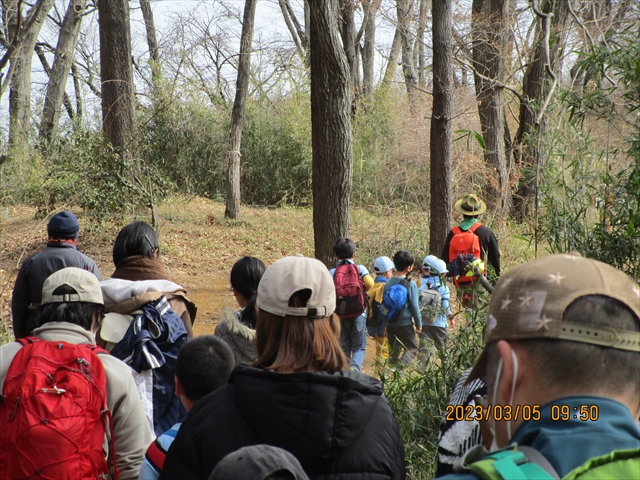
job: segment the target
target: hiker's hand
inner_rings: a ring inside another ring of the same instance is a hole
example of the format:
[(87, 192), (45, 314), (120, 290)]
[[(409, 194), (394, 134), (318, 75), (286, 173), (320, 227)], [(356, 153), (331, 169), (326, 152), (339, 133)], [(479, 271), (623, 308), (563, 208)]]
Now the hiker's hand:
[(423, 328), (417, 328), (415, 329), (417, 333), (421, 333), (422, 329)]
[(448, 316), (448, 319), (451, 325), (451, 327), (455, 327), (455, 316), (452, 314)]

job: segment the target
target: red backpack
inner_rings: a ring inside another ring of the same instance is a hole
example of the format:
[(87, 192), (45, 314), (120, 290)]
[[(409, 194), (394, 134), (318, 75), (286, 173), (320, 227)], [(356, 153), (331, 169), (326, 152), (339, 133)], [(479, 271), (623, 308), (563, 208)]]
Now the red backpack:
[[(15, 356), (7, 372), (2, 392), (0, 407), (0, 478), (92, 479), (108, 477), (109, 470), (103, 450), (103, 446), (107, 417), (112, 428), (112, 419), (106, 403), (106, 379), (103, 365), (96, 352), (106, 352), (95, 345), (85, 344), (78, 345), (55, 341), (48, 342), (35, 337), (26, 337), (18, 340), (23, 346)], [(119, 475), (115, 463), (113, 431), (110, 446), (116, 479)]]
[[(453, 236), (450, 242), (449, 251), (449, 262), (453, 262), (459, 255), (473, 255), (474, 258), (481, 259), (481, 249), (479, 237), (474, 232), (483, 224), (476, 221), (468, 230), (464, 231), (458, 226), (452, 228)], [(454, 278), (454, 282), (457, 287), (460, 284), (470, 283), (476, 280), (474, 276), (462, 275)]]
[(357, 265), (350, 263), (337, 265), (333, 278), (337, 297), (335, 313), (341, 318), (346, 319), (358, 318), (365, 310), (366, 302), (364, 288), (364, 282)]

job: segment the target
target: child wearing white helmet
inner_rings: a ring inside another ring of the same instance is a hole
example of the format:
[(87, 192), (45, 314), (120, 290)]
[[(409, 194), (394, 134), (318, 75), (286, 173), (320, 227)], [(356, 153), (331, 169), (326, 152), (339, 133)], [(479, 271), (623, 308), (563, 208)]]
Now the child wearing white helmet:
[(450, 290), (444, 279), (447, 272), (447, 268), (445, 262), (433, 255), (428, 255), (423, 260), (421, 271), (422, 275), (420, 280), (419, 301), (423, 322), (423, 330), (419, 333), (420, 345), (420, 351), (423, 363), (428, 359), (429, 343), (432, 342), (441, 353), (447, 335), (448, 319), (454, 326), (454, 322), (450, 308)]
[(388, 357), (388, 348), (386, 344), (386, 326), (384, 320), (380, 315), (379, 310), (384, 291), (384, 286), (393, 273), (395, 266), (391, 259), (386, 256), (381, 256), (376, 259), (374, 263), (374, 269), (376, 276), (374, 280), (374, 284), (368, 292), (367, 325), (367, 334), (374, 339), (376, 346), (376, 360), (381, 360)]

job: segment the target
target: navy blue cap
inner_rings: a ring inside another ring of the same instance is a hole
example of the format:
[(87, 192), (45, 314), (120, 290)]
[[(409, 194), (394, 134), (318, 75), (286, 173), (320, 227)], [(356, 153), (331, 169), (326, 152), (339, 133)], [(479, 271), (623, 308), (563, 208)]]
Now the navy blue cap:
[(78, 236), (79, 228), (79, 223), (76, 217), (70, 211), (62, 211), (53, 216), (49, 222), (47, 228), (49, 236), (53, 238), (75, 238)]

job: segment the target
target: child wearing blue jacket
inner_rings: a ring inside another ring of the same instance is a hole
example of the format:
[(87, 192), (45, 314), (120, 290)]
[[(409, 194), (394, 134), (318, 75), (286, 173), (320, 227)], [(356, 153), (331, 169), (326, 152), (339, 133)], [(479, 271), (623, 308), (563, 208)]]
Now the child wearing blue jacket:
[[(410, 363), (416, 356), (418, 352), (418, 343), (416, 337), (416, 332), (420, 333), (422, 326), (422, 321), (418, 303), (418, 287), (414, 281), (410, 281), (404, 306), (395, 321), (387, 323), (387, 334), (390, 352), (389, 361), (392, 365), (397, 363), (402, 349), (405, 349), (400, 361), (406, 364)], [(384, 287), (385, 294), (392, 287), (400, 283), (412, 271), (414, 260), (413, 254), (405, 250), (400, 250), (394, 255), (393, 260), (396, 270), (392, 277), (387, 281)]]
[(428, 344), (429, 340), (434, 343), (437, 349), (442, 352), (447, 335), (448, 319), (454, 326), (454, 321), (451, 315), (450, 304), (450, 290), (444, 280), (447, 270), (445, 262), (433, 255), (428, 255), (423, 260), (419, 292), (423, 290), (436, 290), (440, 296), (440, 303), (436, 320), (432, 324), (423, 314), (423, 327), (421, 332), (419, 332), (420, 344), (420, 350), (422, 354), (428, 354)]

